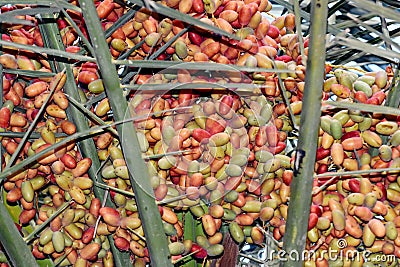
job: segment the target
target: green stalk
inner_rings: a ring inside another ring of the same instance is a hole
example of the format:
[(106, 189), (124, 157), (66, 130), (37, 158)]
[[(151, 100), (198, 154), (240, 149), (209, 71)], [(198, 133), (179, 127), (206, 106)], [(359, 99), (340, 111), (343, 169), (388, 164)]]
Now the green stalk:
[[(100, 167), (100, 162), (93, 139), (89, 138), (78, 141), (78, 146), (84, 157), (92, 158), (92, 165), (88, 172), (89, 175), (93, 181), (101, 180), (96, 178), (96, 172)], [(50, 47), (61, 51), (65, 51), (65, 49), (55, 20), (52, 21), (43, 25), (43, 40), (47, 39)], [(69, 95), (69, 99), (73, 99), (78, 102), (80, 101), (79, 90), (76, 86), (72, 68), (71, 65), (63, 62), (57, 62), (55, 66), (66, 70), (67, 79), (64, 88), (65, 93)], [(76, 125), (78, 133), (89, 130), (88, 121), (80, 110), (75, 106), (69, 105), (67, 112), (68, 119)], [(111, 235), (107, 237), (111, 244), (111, 250), (114, 256), (114, 264), (119, 267), (125, 266), (130, 263), (129, 254), (120, 252), (114, 245), (114, 241)], [(99, 187), (94, 187), (93, 189), (95, 196), (103, 202), (105, 190)], [(112, 207), (114, 206), (110, 199), (106, 198), (106, 205)]]
[(107, 38), (111, 36), (117, 29), (121, 27), (131, 19), (134, 17), (136, 12), (140, 9), (138, 6), (135, 6), (130, 9), (124, 14), (115, 22), (112, 25), (112, 26), (105, 31), (105, 37)]
[(39, 0), (0, 0), (0, 5), (7, 5), (9, 4), (14, 5), (18, 4), (31, 5), (38, 5), (43, 6), (56, 7), (74, 10), (75, 11), (80, 12), (80, 8), (75, 5), (72, 4), (65, 1), (57, 1)]
[[(296, 124), (295, 116), (294, 115), (292, 109), (290, 105), (290, 101), (287, 95), (287, 91), (283, 82), (280, 74), (278, 73), (277, 72), (278, 82), (284, 102), (288, 110), (290, 120), (292, 124), (293, 130), (297, 132), (298, 131), (298, 127)], [(273, 62), (274, 68), (276, 68), (276, 66), (275, 62)], [(304, 56), (303, 58), (305, 58)]]
[(187, 27), (183, 29), (177, 34), (169, 40), (152, 54), (149, 58), (149, 60), (153, 60), (157, 58), (160, 55), (165, 52), (165, 50), (169, 47), (180, 37), (186, 33), (189, 29), (189, 27)]
[(44, 77), (51, 77), (55, 75), (55, 73), (50, 72), (46, 72), (37, 70), (31, 71), (33, 70), (12, 69), (6, 69), (2, 72), (6, 73), (13, 74), (21, 76), (33, 77), (37, 78)]
[(392, 82), (391, 86), (389, 90), (387, 101), (386, 100), (385, 106), (396, 108), (398, 108), (400, 104), (400, 82), (396, 80), (398, 80), (400, 76), (400, 72), (399, 69), (400, 65), (397, 65)]
[(184, 62), (170, 61), (148, 60), (112, 60), (112, 63), (116, 65), (123, 65), (131, 67), (141, 68), (164, 69), (169, 68), (167, 69), (175, 70), (179, 69), (194, 70), (222, 71), (231, 71), (236, 73), (240, 71), (243, 72), (263, 72), (286, 73), (293, 73), (293, 71), (287, 69), (283, 69), (271, 68), (272, 69), (264, 68), (252, 67), (233, 65), (224, 64), (211, 62)]
[(1, 218), (0, 223), (0, 240), (3, 246), (6, 253), (10, 259), (10, 263), (14, 266), (38, 266), (38, 265), (29, 248), (26, 244), (22, 238), (5, 206), (4, 207), (3, 202), (0, 206), (0, 214)]
[[(186, 213), (185, 211), (184, 222), (184, 237), (185, 241), (187, 239), (194, 241), (196, 240), (195, 225), (195, 220), (191, 212), (187, 211)], [(190, 259), (186, 264), (187, 267), (196, 267), (196, 262), (194, 259)]]
[[(0, 79), (0, 98), (1, 96), (0, 100), (1, 98), (0, 105), (0, 109), (2, 108), (3, 104), (3, 79)], [(4, 73), (3, 69), (3, 65), (0, 64), (0, 73), (3, 78)], [(1, 36), (0, 38), (1, 40)], [(1, 163), (1, 160), (0, 162)], [(0, 165), (1, 167), (1, 164)]]
[[(25, 132), (17, 132), (8, 131), (4, 132), (0, 132), (0, 137), (17, 138), (23, 138), (25, 134)], [(31, 141), (37, 139), (41, 137), (40, 133), (36, 132), (32, 132), (34, 133), (31, 133), (29, 139), (27, 139)], [(55, 133), (55, 137), (57, 138), (62, 137), (66, 137), (67, 135), (63, 133)]]
[[(100, 125), (105, 125), (106, 123), (100, 118), (95, 114), (88, 109), (82, 104), (78, 101), (66, 94), (67, 99), (75, 106), (80, 110), (88, 117)], [(116, 130), (111, 127), (110, 127), (106, 129), (116, 136), (118, 136), (118, 134)]]
[(39, 225), (26, 237), (24, 239), (27, 244), (38, 235), (41, 231), (47, 227), (47, 225), (66, 209), (71, 205), (72, 201), (73, 200), (70, 200), (59, 207), (46, 221)]
[(313, 176), (316, 178), (339, 177), (347, 177), (344, 179), (351, 179), (352, 177), (369, 174), (376, 173), (390, 172), (393, 173), (400, 172), (400, 168), (378, 168), (380, 169), (375, 169), (361, 170), (353, 171), (333, 172), (328, 172), (320, 174)]
[(342, 101), (337, 102), (335, 101), (325, 101), (323, 102), (324, 106), (324, 110), (332, 109), (335, 108), (339, 108), (351, 110), (359, 110), (363, 112), (377, 113), (391, 115), (396, 115), (400, 116), (400, 109), (387, 106), (382, 106), (374, 105), (370, 104), (358, 103), (353, 102), (353, 103)]
[[(327, 22), (328, 0), (316, 0), (312, 1), (309, 52), (307, 63), (307, 70), (305, 82), (305, 91), (303, 101), (303, 109), (301, 115), (301, 119), (298, 144), (295, 165), (295, 175), (291, 187), (291, 195), (284, 238), (284, 249), (287, 253), (286, 256), (291, 253), (297, 252), (297, 255), (301, 255), (305, 248), (307, 233), (308, 220), (312, 196), (312, 188), (317, 145), (318, 132), (320, 121), (320, 112), (315, 112), (321, 109), (322, 91), (325, 73), (325, 41)], [(304, 262), (294, 257), (287, 257), (287, 261), (281, 262), (280, 266), (287, 267), (302, 267)]]
[(62, 12), (65, 17), (66, 21), (70, 24), (77, 33), (86, 47), (88, 51), (92, 56), (94, 53), (93, 47), (92, 47), (87, 39), (80, 29), (69, 15), (66, 11), (65, 9), (61, 9)]
[[(131, 183), (136, 196), (136, 200), (146, 239), (152, 266), (172, 266), (167, 240), (164, 232), (159, 230), (163, 228), (161, 218), (150, 183), (147, 167), (141, 155), (139, 144), (135, 129), (132, 123), (118, 125), (117, 127), (123, 152), (125, 156), (126, 164), (129, 170)], [(101, 66), (100, 70), (110, 104), (112, 108), (115, 120), (122, 120), (129, 112), (127, 102), (120, 87), (120, 83), (116, 69), (111, 63), (112, 58), (101, 27), (94, 4), (92, 0), (79, 0), (80, 5), (92, 43), (96, 51), (96, 57), (98, 65)]]
[(304, 44), (303, 39), (301, 26), (301, 22), (302, 18), (300, 14), (300, 7), (299, 0), (295, 0), (293, 3), (293, 6), (295, 17), (296, 32), (298, 36), (298, 40), (299, 44), (300, 52), (302, 59), (302, 63), (305, 67), (306, 65), (306, 59), (304, 49)]
[(95, 60), (94, 58), (77, 54), (67, 52), (58, 50), (56, 49), (50, 49), (37, 46), (26, 45), (8, 41), (0, 40), (0, 44), (4, 48), (18, 50), (18, 49), (31, 51), (40, 54), (44, 54), (61, 57), (61, 58), (65, 58), (67, 60), (74, 60), (81, 61), (86, 62), (84, 61), (94, 62)]
[[(48, 45), (55, 49), (65, 50), (64, 46), (61, 41), (57, 26), (55, 22), (47, 23), (43, 25), (44, 30), (42, 34), (44, 38), (42, 39), (48, 39), (49, 43)], [(58, 62), (56, 67), (61, 68), (65, 68), (66, 70), (67, 79), (64, 88), (65, 92), (72, 98), (78, 101), (80, 100), (80, 96), (76, 87), (73, 74), (72, 69), (70, 65), (62, 62)], [(88, 122), (79, 109), (70, 104), (67, 110), (68, 118), (76, 125), (78, 133), (89, 129)], [(81, 147), (80, 147), (85, 157), (91, 157), (92, 161), (92, 168), (89, 169), (89, 172), (96, 168), (96, 166), (100, 166), (100, 163), (98, 159), (96, 149), (94, 143), (92, 139), (86, 139), (80, 141)], [(105, 193), (102, 191), (100, 192), (96, 192), (101, 196)]]

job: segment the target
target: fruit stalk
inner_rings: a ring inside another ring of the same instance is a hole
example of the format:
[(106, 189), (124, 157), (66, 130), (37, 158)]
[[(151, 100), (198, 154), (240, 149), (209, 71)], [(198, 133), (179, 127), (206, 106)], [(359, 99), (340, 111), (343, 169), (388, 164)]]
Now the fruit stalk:
[[(80, 149), (84, 156), (92, 159), (92, 166), (88, 172), (89, 176), (93, 178), (96, 177), (96, 170), (100, 168), (100, 163), (94, 142), (92, 139), (84, 139), (79, 144)], [(43, 39), (47, 41), (49, 47), (63, 51), (65, 49), (58, 31), (56, 22), (51, 23), (44, 23), (41, 26), (42, 35), (46, 38)], [(75, 84), (73, 71), (71, 65), (64, 62), (56, 62), (54, 68), (59, 69), (65, 69), (67, 77), (67, 80), (64, 87), (65, 92), (69, 95), (71, 99), (78, 101), (80, 98), (77, 86)], [(67, 116), (77, 127), (78, 131), (84, 131), (89, 129), (88, 123), (85, 117), (77, 107), (70, 105), (67, 110)], [(123, 266), (129, 263), (129, 257), (116, 249), (115, 246), (111, 246), (114, 256), (114, 261), (116, 266)], [(99, 187), (94, 187), (94, 195), (103, 201), (105, 190)], [(110, 199), (106, 199), (106, 205), (109, 206), (113, 205)], [(113, 238), (109, 237), (109, 241), (113, 244)], [(44, 18), (50, 18), (52, 17), (44, 14)]]
[(13, 220), (5, 207), (2, 203), (0, 206), (0, 215), (2, 219), (0, 221), (0, 225), (2, 230), (0, 232), (0, 238), (3, 242), (7, 242), (4, 246), (5, 251), (10, 258), (11, 263), (15, 266), (38, 266), (36, 261), (31, 252), (24, 241), (20, 236), (19, 232), (15, 226)]
[[(142, 221), (151, 260), (153, 266), (172, 266), (169, 256), (169, 251), (165, 234), (161, 231), (162, 225), (160, 214), (156, 204), (154, 194), (150, 183), (148, 171), (140, 153), (138, 139), (133, 124), (117, 125), (117, 130), (121, 139), (121, 143), (125, 157), (126, 163), (130, 172), (130, 178), (135, 194), (140, 217)], [(120, 84), (117, 72), (115, 68), (111, 63), (111, 55), (107, 44), (99, 21), (94, 14), (96, 11), (93, 1), (83, 0), (79, 1), (89, 34), (94, 47), (98, 53), (96, 53), (97, 64), (104, 67), (100, 69), (105, 87), (112, 108), (115, 120), (123, 120), (128, 110), (127, 103), (120, 88)]]
[[(297, 251), (299, 256), (305, 248), (307, 233), (308, 220), (310, 209), (313, 180), (313, 173), (316, 154), (318, 133), (318, 126), (320, 122), (320, 112), (316, 112), (321, 109), (321, 100), (324, 77), (325, 47), (325, 41), (327, 18), (327, 0), (318, 0), (312, 2), (312, 8), (311, 12), (312, 16), (311, 23), (309, 49), (310, 47), (307, 63), (307, 71), (305, 79), (305, 88), (303, 100), (303, 109), (301, 114), (300, 131), (298, 146), (298, 156), (296, 160), (299, 166), (296, 165), (295, 176), (291, 185), (291, 195), (284, 238), (284, 250), (287, 252)], [(290, 259), (281, 263), (282, 267), (299, 267), (303, 266), (303, 262)], [(300, 151), (306, 152), (300, 155)], [(299, 157), (304, 155), (304, 158)]]

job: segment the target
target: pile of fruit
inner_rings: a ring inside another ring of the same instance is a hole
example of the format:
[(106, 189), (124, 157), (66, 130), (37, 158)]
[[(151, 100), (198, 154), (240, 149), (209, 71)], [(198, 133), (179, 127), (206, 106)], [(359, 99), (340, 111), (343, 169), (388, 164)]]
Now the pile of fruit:
[[(111, 55), (114, 59), (175, 61), (183, 63), (181, 68), (160, 70), (145, 69), (135, 75), (132, 67), (121, 68), (120, 75), (130, 108), (127, 119), (133, 118), (144, 159), (148, 167), (155, 200), (158, 205), (173, 262), (179, 267), (191, 260), (208, 264), (224, 254), (224, 236), (227, 232), (238, 245), (246, 244), (265, 245), (267, 239), (273, 239), (281, 245), (284, 236), (294, 163), (304, 88), (308, 39), (299, 40), (295, 31), (294, 14), (275, 17), (268, 12), (273, 8), (268, 0), (223, 1), (199, 0), (167, 0), (159, 3), (221, 29), (236, 37), (229, 38), (143, 8), (133, 13), (132, 4), (105, 0), (96, 2), (97, 12), (106, 33)], [(46, 56), (23, 49), (14, 49), (4, 45), (0, 60), (4, 72), (2, 85), (3, 97), (0, 118), (3, 169), (22, 162), (54, 145), (54, 149), (4, 179), (3, 188), (7, 207), (13, 214), (24, 238), (36, 227), (46, 225), (27, 241), (37, 259), (49, 258), (60, 266), (113, 266), (112, 245), (130, 255), (134, 266), (146, 266), (150, 259), (128, 172), (115, 130), (111, 127), (91, 133), (102, 165), (96, 178), (88, 175), (93, 160), (80, 154), (79, 139), (68, 137), (78, 133), (69, 111), (72, 99), (64, 93), (65, 73), (54, 70), (54, 64)], [(324, 108), (322, 112), (315, 167), (315, 177), (307, 237), (306, 249), (322, 256), (306, 260), (303, 266), (374, 266), (374, 263), (395, 267), (400, 257), (400, 185), (399, 170), (382, 172), (378, 169), (400, 167), (400, 134), (398, 117), (356, 110)], [(327, 65), (322, 100), (362, 103), (379, 106), (385, 105), (394, 77), (392, 68), (367, 74)], [(75, 61), (73, 69), (77, 88), (86, 111), (81, 114), (90, 118), (89, 126), (94, 128), (98, 123), (113, 124), (113, 117), (96, 62)], [(87, 52), (82, 44), (84, 37), (88, 38), (82, 14), (74, 9), (68, 9), (56, 18), (66, 52), (77, 55)], [(1, 39), (21, 45), (44, 47), (44, 43), (37, 17), (25, 15), (17, 17), (34, 25), (9, 25)], [(226, 64), (218, 70), (190, 69), (189, 62), (212, 62)], [(112, 206), (105, 206), (94, 193), (94, 187), (108, 188)], [(1, 6), (2, 13), (36, 7), (27, 5)], [(363, 171), (352, 175), (333, 176), (338, 172)], [(334, 255), (345, 256), (332, 260), (325, 251), (334, 251)], [(236, 71), (235, 66), (247, 68), (246, 72)], [(0, 259), (6, 267), (7, 258), (2, 255)], [(23, 138), (26, 131), (32, 131), (28, 139)], [(366, 257), (357, 257), (365, 251), (369, 252)], [(75, 1), (70, 1), (70, 5), (80, 5)]]

